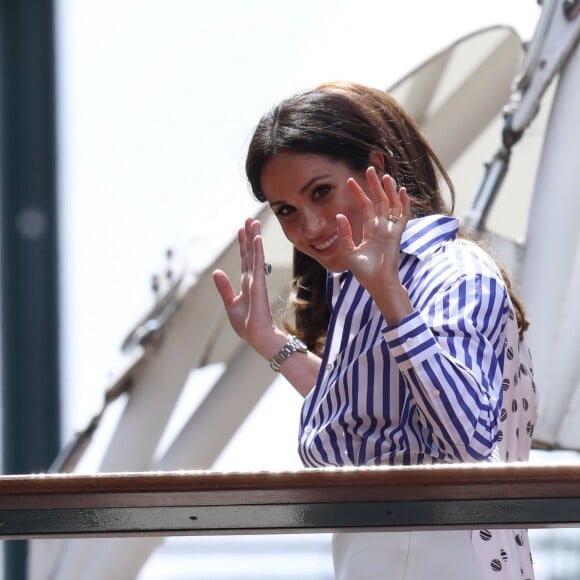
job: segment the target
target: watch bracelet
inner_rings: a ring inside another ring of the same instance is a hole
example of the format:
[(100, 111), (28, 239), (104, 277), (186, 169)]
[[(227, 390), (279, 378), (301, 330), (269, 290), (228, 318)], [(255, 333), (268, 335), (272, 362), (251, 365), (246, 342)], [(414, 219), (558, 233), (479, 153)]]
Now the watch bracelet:
[(296, 336), (291, 335), (285, 344), (274, 356), (269, 362), (271, 367), (274, 372), (279, 372), (282, 364), (292, 356), (295, 352), (304, 352), (304, 345)]

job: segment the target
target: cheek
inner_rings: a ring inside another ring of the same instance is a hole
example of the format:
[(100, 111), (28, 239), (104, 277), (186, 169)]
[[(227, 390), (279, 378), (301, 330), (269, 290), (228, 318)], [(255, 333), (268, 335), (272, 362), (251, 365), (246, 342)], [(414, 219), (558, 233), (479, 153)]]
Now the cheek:
[(277, 220), (284, 235), (290, 242), (294, 244), (294, 243), (297, 238), (297, 230), (295, 225), (282, 220)]

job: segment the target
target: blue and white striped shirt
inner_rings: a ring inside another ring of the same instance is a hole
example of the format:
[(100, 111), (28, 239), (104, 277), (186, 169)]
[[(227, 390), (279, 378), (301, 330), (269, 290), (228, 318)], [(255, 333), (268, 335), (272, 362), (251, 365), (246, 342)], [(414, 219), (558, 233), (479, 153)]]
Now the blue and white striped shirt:
[(508, 336), (517, 338), (517, 332), (507, 332), (508, 325), (516, 325), (507, 291), (496, 264), (476, 244), (457, 238), (458, 223), (455, 218), (436, 215), (409, 221), (402, 238), (399, 273), (415, 311), (397, 324), (388, 324), (367, 292), (350, 272), (328, 275), (328, 302), (331, 312), (327, 342), (317, 383), (304, 402), (299, 433), (299, 452), (304, 464), (312, 467), (374, 464), (407, 465), (446, 462), (489, 461), (498, 441), (502, 393), (503, 368), (506, 349), (519, 347), (508, 343)]

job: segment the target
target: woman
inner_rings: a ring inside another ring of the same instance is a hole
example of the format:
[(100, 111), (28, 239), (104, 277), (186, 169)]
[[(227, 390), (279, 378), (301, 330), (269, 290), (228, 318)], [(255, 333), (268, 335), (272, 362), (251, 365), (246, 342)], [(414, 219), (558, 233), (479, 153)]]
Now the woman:
[[(527, 348), (522, 343), (527, 323), (523, 309), (499, 267), (477, 245), (459, 235), (457, 219), (450, 217), (454, 190), (443, 167), (409, 115), (385, 92), (351, 83), (332, 83), (287, 99), (262, 118), (255, 131), (248, 151), (246, 170), (255, 198), (269, 204), (294, 249), (293, 322), (282, 329), (275, 325), (269, 306), (264, 273), (265, 262), (259, 221), (248, 218), (238, 237), (242, 262), (241, 291), (237, 295), (226, 273), (214, 271), (214, 280), (234, 330), (292, 384), (305, 397), (300, 423), (299, 452), (305, 466), (403, 465), (527, 459), (536, 415), (535, 391)], [(332, 537), (336, 577), (340, 579), (514, 579), (534, 577), (526, 534), (521, 530), (341, 533)], [(451, 207), (447, 207), (440, 180), (446, 185)]]

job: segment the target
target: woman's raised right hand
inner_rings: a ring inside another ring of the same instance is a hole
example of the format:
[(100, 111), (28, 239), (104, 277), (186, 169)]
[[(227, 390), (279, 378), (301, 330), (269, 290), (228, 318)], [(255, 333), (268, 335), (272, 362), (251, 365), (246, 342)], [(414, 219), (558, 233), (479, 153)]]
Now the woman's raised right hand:
[(261, 354), (268, 357), (271, 349), (272, 337), (280, 332), (274, 324), (270, 307), (265, 276), (265, 262), (263, 244), (259, 221), (253, 218), (248, 218), (238, 233), (238, 239), (241, 263), (241, 272), (240, 293), (236, 293), (229, 277), (221, 270), (214, 271), (212, 276), (217, 289), (223, 301), (226, 312), (231, 325), (235, 332), (252, 346)]

